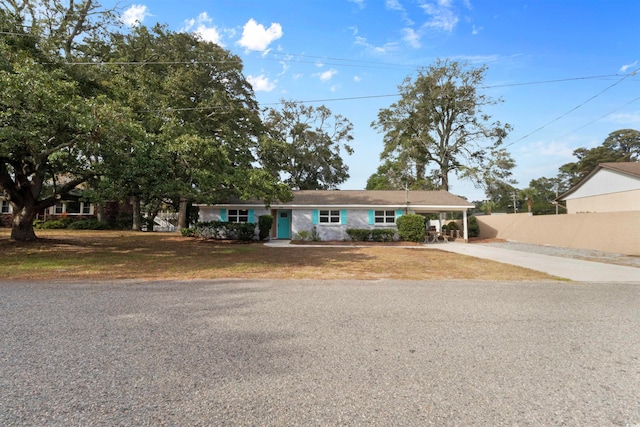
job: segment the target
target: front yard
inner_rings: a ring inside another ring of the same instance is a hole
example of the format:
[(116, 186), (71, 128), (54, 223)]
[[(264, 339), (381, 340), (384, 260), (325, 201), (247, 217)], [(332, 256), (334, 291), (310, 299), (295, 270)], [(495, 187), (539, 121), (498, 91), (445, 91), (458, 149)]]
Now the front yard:
[(31, 244), (9, 241), (10, 230), (3, 227), (0, 231), (0, 277), (4, 280), (42, 280), (71, 279), (86, 280), (139, 279), (144, 280), (183, 279), (247, 278), (297, 279), (362, 279), (366, 280), (387, 279), (410, 280), (553, 280), (551, 276), (522, 268), (445, 252), (433, 248), (425, 249), (418, 246), (387, 246), (383, 243), (366, 247), (343, 247), (329, 245), (325, 247), (305, 247), (297, 245), (281, 248), (266, 247), (261, 243), (248, 244), (210, 241), (183, 237), (175, 233), (139, 233), (122, 231), (36, 230), (40, 240)]

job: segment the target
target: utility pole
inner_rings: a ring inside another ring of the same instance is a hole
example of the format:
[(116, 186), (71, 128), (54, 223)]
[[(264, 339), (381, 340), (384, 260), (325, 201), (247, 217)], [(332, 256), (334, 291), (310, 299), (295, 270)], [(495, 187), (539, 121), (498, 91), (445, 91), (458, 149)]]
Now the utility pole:
[(516, 196), (515, 190), (512, 194), (513, 200), (514, 213), (517, 213)]

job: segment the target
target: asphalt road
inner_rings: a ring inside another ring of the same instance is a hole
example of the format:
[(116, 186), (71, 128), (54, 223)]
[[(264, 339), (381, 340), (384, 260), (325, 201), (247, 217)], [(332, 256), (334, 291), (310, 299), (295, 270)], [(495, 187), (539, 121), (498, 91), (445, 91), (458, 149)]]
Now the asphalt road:
[(0, 283), (0, 425), (84, 426), (89, 425), (182, 425), (329, 426), (505, 425), (640, 426), (640, 286), (622, 283), (559, 283), (442, 282), (266, 281), (221, 280), (185, 282), (41, 283)]

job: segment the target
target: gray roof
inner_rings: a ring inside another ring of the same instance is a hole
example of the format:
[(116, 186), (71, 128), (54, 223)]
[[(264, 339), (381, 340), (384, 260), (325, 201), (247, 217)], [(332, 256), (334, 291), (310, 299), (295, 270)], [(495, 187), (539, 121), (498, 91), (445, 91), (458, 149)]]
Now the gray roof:
[[(293, 192), (293, 200), (285, 203), (275, 202), (270, 206), (279, 208), (296, 207), (374, 207), (378, 206), (385, 207), (406, 207), (444, 209), (451, 208), (455, 210), (462, 210), (475, 207), (474, 205), (462, 198), (445, 191), (420, 191), (388, 190), (299, 190)], [(229, 204), (243, 204), (252, 205), (262, 203), (253, 199), (252, 201), (241, 201)]]

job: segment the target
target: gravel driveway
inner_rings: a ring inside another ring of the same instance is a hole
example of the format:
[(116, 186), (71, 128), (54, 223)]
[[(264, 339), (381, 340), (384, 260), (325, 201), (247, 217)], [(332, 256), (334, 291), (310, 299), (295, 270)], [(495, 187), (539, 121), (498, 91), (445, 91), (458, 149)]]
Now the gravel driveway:
[(395, 426), (438, 425), (640, 425), (640, 287), (631, 284), (565, 283), (286, 281), (219, 280), (182, 282), (122, 282), (86, 284), (0, 283), (0, 425), (226, 425)]

